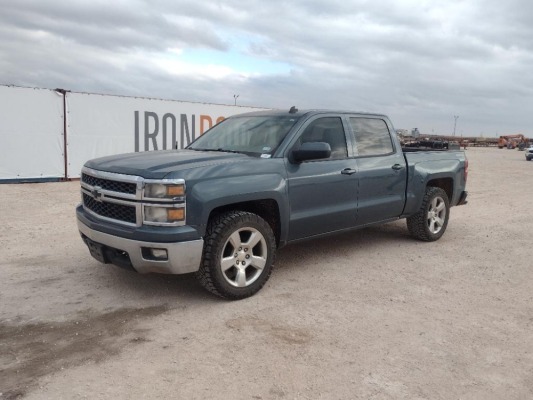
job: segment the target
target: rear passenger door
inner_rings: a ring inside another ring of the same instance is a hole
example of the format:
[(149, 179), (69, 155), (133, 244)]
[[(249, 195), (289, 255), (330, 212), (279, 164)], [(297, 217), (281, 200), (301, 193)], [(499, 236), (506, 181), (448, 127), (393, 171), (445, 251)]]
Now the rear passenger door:
[(401, 216), (405, 202), (406, 172), (406, 163), (401, 148), (396, 148), (395, 143), (390, 135), (395, 134), (390, 124), (380, 117), (360, 116), (350, 116), (349, 123), (355, 139), (355, 151), (358, 168), (357, 176), (359, 181), (358, 194), (357, 227)]
[(289, 227), (289, 240), (294, 240), (343, 229), (354, 226), (357, 206), (357, 183), (356, 162), (352, 155), (352, 142), (347, 140), (342, 117), (337, 116), (320, 116), (310, 120), (302, 129), (301, 133), (290, 149), (298, 148), (303, 142), (324, 142), (329, 143), (332, 150), (330, 158), (297, 163), (290, 163), (287, 159), (288, 187), (291, 215)]

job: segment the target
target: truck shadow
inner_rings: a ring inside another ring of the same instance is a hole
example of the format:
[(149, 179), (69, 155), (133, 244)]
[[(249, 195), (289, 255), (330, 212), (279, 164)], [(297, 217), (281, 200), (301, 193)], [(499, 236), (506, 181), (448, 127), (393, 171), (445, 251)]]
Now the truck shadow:
[(305, 267), (305, 260), (313, 260), (316, 262), (328, 262), (333, 259), (356, 257), (358, 254), (372, 252), (378, 256), (379, 252), (390, 252), (394, 246), (401, 246), (405, 244), (412, 244), (414, 240), (409, 234), (405, 225), (405, 221), (396, 221), (383, 225), (370, 227), (358, 230), (335, 234), (328, 236), (311, 240), (307, 240), (286, 246), (278, 252), (276, 268), (292, 268), (296, 265), (304, 263)]

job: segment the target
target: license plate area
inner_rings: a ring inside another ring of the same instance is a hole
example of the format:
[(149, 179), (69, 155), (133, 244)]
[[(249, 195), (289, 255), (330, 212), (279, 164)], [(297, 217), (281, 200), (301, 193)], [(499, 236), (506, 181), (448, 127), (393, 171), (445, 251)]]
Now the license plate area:
[(105, 264), (109, 262), (105, 254), (104, 247), (102, 244), (95, 242), (88, 238), (85, 238), (85, 241), (89, 249), (91, 256), (100, 262)]

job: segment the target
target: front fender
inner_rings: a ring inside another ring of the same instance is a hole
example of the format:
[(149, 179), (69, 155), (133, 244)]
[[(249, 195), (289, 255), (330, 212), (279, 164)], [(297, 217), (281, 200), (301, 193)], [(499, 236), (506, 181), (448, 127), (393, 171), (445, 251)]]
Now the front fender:
[(195, 225), (203, 237), (211, 212), (216, 208), (233, 204), (251, 201), (268, 200), (276, 201), (280, 213), (281, 235), (280, 241), (284, 242), (288, 229), (289, 212), (288, 208), (286, 180), (279, 174), (264, 174), (258, 175), (235, 176), (226, 178), (206, 179), (195, 184), (187, 194), (187, 224)]

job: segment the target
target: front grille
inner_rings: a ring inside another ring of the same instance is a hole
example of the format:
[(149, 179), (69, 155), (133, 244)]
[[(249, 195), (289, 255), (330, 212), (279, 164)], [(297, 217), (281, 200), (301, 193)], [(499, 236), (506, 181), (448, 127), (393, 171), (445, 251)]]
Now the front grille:
[(136, 194), (136, 183), (124, 182), (105, 179), (99, 178), (83, 173), (82, 176), (82, 182), (92, 186), (98, 186), (106, 190), (122, 193), (132, 194)]
[(136, 223), (136, 210), (135, 206), (130, 206), (108, 202), (99, 202), (95, 200), (90, 196), (84, 193), (83, 194), (83, 203), (85, 207), (100, 216), (116, 220), (134, 224)]

